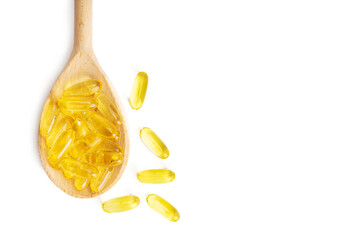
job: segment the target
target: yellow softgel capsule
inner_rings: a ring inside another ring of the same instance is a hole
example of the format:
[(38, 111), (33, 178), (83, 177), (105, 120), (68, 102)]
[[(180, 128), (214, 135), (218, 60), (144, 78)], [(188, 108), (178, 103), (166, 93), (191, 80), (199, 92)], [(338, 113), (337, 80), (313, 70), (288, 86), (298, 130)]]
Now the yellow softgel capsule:
[(60, 113), (59, 113), (57, 118), (48, 137), (46, 139), (46, 144), (48, 148), (52, 148), (52, 147), (59, 137), (67, 130), (71, 128), (72, 128), (72, 120), (68, 117)]
[(113, 167), (103, 167), (99, 166), (98, 169), (99, 172), (97, 177), (92, 179), (91, 178), (90, 188), (92, 192), (96, 193), (102, 191), (106, 185), (111, 176), (113, 171)]
[(66, 179), (70, 179), (74, 177), (74, 174), (70, 172), (63, 169), (63, 173)]
[(90, 148), (93, 149), (94, 149), (103, 142), (103, 140), (99, 134), (92, 132), (90, 132), (90, 133), (86, 135), (84, 140), (86, 145)]
[(175, 178), (175, 174), (173, 171), (166, 169), (153, 169), (149, 170), (146, 170), (138, 173), (137, 176), (138, 180), (143, 183), (153, 183), (151, 184), (167, 183), (172, 182)]
[(93, 178), (97, 177), (98, 173), (98, 172), (97, 168), (89, 164), (75, 160), (69, 157), (65, 158), (61, 161), (61, 168), (66, 171), (71, 172), (74, 176), (78, 177), (89, 178)]
[(121, 123), (120, 113), (114, 102), (108, 97), (104, 94), (100, 92), (98, 92), (95, 94), (95, 98), (97, 102), (97, 108), (102, 115), (116, 125), (120, 125)]
[(66, 155), (66, 154), (71, 148), (75, 138), (75, 133), (72, 129), (68, 129), (68, 130), (62, 133), (61, 135), (54, 144), (52, 148), (50, 149), (48, 158), (51, 165), (57, 167), (58, 163), (60, 162), (62, 157)]
[(129, 196), (125, 196), (117, 198), (112, 199), (105, 202), (104, 202), (102, 206), (104, 211), (110, 213), (120, 212), (127, 211), (133, 209), (139, 205), (140, 201), (141, 200), (137, 197), (132, 195), (127, 195)]
[(66, 96), (88, 96), (92, 95), (96, 92), (100, 90), (102, 86), (102, 84), (99, 80), (95, 79), (91, 79), (91, 80), (84, 81), (73, 85), (66, 89), (65, 90), (63, 95)]
[(180, 215), (176, 208), (175, 208), (169, 203), (165, 200), (159, 196), (154, 194), (151, 194), (147, 196), (147, 202), (150, 207), (151, 208), (156, 211), (169, 220), (175, 222), (179, 220), (180, 219)]
[(71, 96), (67, 97), (62, 97), (58, 102), (59, 107), (62, 108), (66, 111), (78, 111), (82, 112), (83, 111), (94, 110), (96, 107), (96, 101), (94, 97), (92, 96)]
[(130, 97), (130, 104), (132, 108), (136, 110), (141, 108), (145, 99), (145, 97), (148, 85), (148, 75), (144, 72), (139, 72), (136, 77), (133, 85)]
[(45, 137), (49, 135), (53, 127), (58, 116), (59, 110), (57, 104), (55, 100), (48, 100), (45, 104), (44, 109), (41, 116), (40, 125), (40, 131), (41, 135)]
[(120, 165), (122, 162), (123, 158), (121, 153), (113, 151), (92, 151), (85, 155), (86, 161), (90, 164), (96, 165), (115, 166)]
[(164, 143), (150, 128), (145, 127), (140, 130), (140, 137), (146, 146), (156, 155), (160, 158), (164, 159), (168, 158), (169, 154), (169, 151), (167, 147)]
[(86, 137), (86, 136), (90, 134), (90, 131), (85, 121), (80, 118), (76, 118), (74, 122), (74, 128), (76, 136), (77, 139), (81, 139)]
[(122, 154), (124, 152), (122, 147), (117, 143), (112, 141), (106, 140), (104, 140), (100, 142), (101, 143), (97, 145), (96, 148), (92, 148), (95, 150), (100, 151), (105, 151), (114, 152), (114, 151)]
[(105, 137), (111, 140), (118, 140), (120, 136), (120, 134), (118, 130), (114, 124), (108, 120), (98, 113), (93, 111), (87, 111), (89, 112), (85, 112), (83, 118), (86, 122), (91, 130), (95, 131)]
[(85, 189), (89, 184), (90, 183), (90, 179), (88, 178), (80, 177), (76, 177), (75, 181), (74, 182), (74, 187), (78, 190), (80, 191)]

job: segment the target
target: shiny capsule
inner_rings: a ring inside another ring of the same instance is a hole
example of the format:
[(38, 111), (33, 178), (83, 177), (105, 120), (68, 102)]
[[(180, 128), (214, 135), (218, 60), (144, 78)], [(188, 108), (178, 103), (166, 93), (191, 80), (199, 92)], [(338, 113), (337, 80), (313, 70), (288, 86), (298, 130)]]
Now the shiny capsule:
[(70, 179), (74, 177), (74, 174), (70, 172), (63, 169), (63, 173), (66, 179)]
[(63, 97), (59, 100), (58, 104), (60, 108), (71, 111), (81, 111), (79, 112), (90, 110), (94, 110), (96, 107), (96, 101), (93, 96), (71, 96), (69, 97)]
[(175, 178), (175, 174), (173, 171), (166, 169), (153, 169), (149, 170), (146, 170), (138, 173), (137, 176), (138, 180), (143, 183), (153, 183), (151, 184), (167, 183), (172, 182)]
[(89, 185), (90, 181), (90, 179), (88, 178), (80, 177), (76, 177), (75, 181), (74, 182), (74, 187), (79, 191), (83, 190)]
[(145, 97), (148, 85), (148, 75), (144, 72), (139, 72), (136, 77), (133, 85), (130, 97), (130, 104), (132, 108), (136, 110), (141, 108), (145, 99)]
[(61, 162), (61, 167), (62, 169), (72, 173), (75, 177), (91, 178), (89, 179), (97, 177), (98, 173), (98, 172), (97, 168), (89, 164), (75, 160), (69, 157), (64, 159)]
[(140, 200), (138, 197), (131, 195), (127, 196), (125, 196), (117, 198), (112, 199), (105, 202), (104, 202), (102, 206), (104, 211), (110, 213), (120, 212), (127, 211), (133, 209), (139, 205), (140, 201)]
[(97, 108), (102, 115), (116, 125), (120, 125), (121, 123), (120, 113), (114, 102), (107, 96), (104, 93), (98, 92), (95, 94), (95, 98), (97, 103)]
[(49, 135), (53, 127), (58, 116), (59, 110), (56, 101), (52, 100), (48, 100), (45, 105), (41, 116), (40, 125), (40, 131), (41, 135), (45, 137)]
[(68, 130), (61, 134), (61, 135), (54, 144), (52, 148), (50, 149), (48, 158), (51, 165), (56, 166), (60, 162), (62, 157), (66, 155), (66, 153), (70, 150), (75, 138), (75, 133), (72, 129), (68, 129)]
[(46, 144), (48, 148), (52, 148), (52, 147), (59, 137), (66, 131), (72, 127), (72, 120), (66, 116), (62, 114), (58, 114), (57, 119), (56, 119), (53, 127), (46, 139)]
[(156, 155), (160, 158), (164, 159), (168, 158), (169, 154), (169, 151), (167, 147), (163, 142), (150, 128), (145, 127), (140, 130), (140, 137), (146, 146)]
[(111, 140), (118, 140), (120, 136), (120, 134), (118, 130), (114, 124), (108, 120), (98, 113), (93, 111), (89, 111), (84, 113), (83, 119), (85, 120), (88, 125), (90, 129), (97, 132), (103, 136)]
[(169, 203), (165, 200), (159, 196), (154, 194), (151, 194), (147, 196), (147, 202), (150, 207), (151, 208), (159, 213), (170, 221), (176, 222), (177, 221), (180, 219), (180, 215), (176, 208), (175, 208)]
[(111, 176), (113, 171), (113, 167), (103, 167), (99, 166), (98, 169), (99, 172), (97, 177), (92, 179), (91, 178), (90, 188), (92, 192), (97, 193), (103, 190), (109, 180)]
[(88, 162), (90, 164), (97, 165), (112, 166), (116, 166), (121, 164), (123, 159), (122, 154), (118, 152), (114, 151), (91, 151), (85, 156), (86, 162)]
[(99, 143), (94, 150), (96, 149), (98, 151), (105, 151), (114, 152), (114, 151), (122, 154), (124, 152), (122, 147), (117, 143), (112, 141), (106, 140), (104, 140)]
[(94, 132), (91, 132), (85, 136), (84, 141), (85, 143), (89, 148), (94, 149), (103, 142), (103, 139), (99, 136), (100, 135)]
[(91, 79), (91, 80), (84, 81), (73, 85), (66, 89), (65, 90), (63, 95), (66, 96), (88, 96), (92, 95), (96, 92), (100, 90), (102, 86), (102, 84), (99, 80), (95, 79)]

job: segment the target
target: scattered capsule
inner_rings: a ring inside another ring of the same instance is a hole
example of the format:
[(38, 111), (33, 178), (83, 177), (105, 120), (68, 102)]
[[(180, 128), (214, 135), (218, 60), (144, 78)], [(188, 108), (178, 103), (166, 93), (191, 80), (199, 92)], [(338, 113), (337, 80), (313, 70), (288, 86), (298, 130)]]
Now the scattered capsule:
[(175, 174), (173, 171), (166, 169), (153, 169), (151, 170), (146, 170), (138, 173), (137, 176), (138, 180), (143, 183), (151, 183), (155, 184), (162, 183), (167, 183), (172, 182), (175, 178)]
[(106, 185), (111, 176), (113, 171), (113, 167), (103, 167), (99, 166), (98, 169), (99, 173), (97, 177), (92, 179), (91, 178), (90, 188), (92, 192), (96, 193), (102, 191)]
[(156, 155), (160, 158), (164, 159), (168, 158), (169, 154), (169, 151), (167, 147), (163, 142), (150, 128), (145, 127), (140, 130), (140, 136), (145, 145)]
[(90, 179), (88, 178), (80, 177), (76, 177), (75, 182), (74, 180), (74, 185), (77, 190), (79, 191), (83, 190), (89, 185), (90, 181)]
[(130, 99), (130, 104), (132, 108), (136, 110), (141, 108), (143, 104), (145, 97), (147, 89), (148, 83), (148, 75), (144, 72), (139, 72), (136, 77), (132, 88)]
[(100, 92), (98, 92), (95, 94), (95, 98), (97, 102), (97, 108), (102, 115), (106, 118), (112, 122), (116, 125), (120, 125), (121, 123), (120, 113), (114, 102), (107, 96), (104, 94)]
[(47, 137), (50, 133), (53, 127), (59, 111), (57, 104), (54, 100), (48, 100), (45, 104), (41, 117), (40, 124), (40, 132), (42, 136)]
[(99, 165), (112, 166), (116, 166), (121, 164), (123, 158), (121, 153), (113, 151), (92, 151), (85, 155), (86, 162), (90, 163), (88, 164)]
[(118, 130), (114, 124), (96, 112), (90, 111), (84, 113), (84, 119), (87, 123), (90, 129), (99, 133), (105, 137), (111, 140), (118, 140), (120, 136), (120, 134)]
[(141, 200), (137, 197), (132, 195), (127, 195), (129, 196), (125, 196), (117, 198), (112, 199), (105, 202), (104, 202), (102, 206), (104, 211), (110, 213), (120, 212), (127, 211), (133, 209), (139, 205), (140, 201)]
[(169, 203), (165, 200), (159, 196), (154, 194), (151, 194), (147, 196), (147, 202), (150, 207), (151, 208), (156, 211), (169, 220), (175, 222), (179, 220), (180, 219), (180, 215), (176, 208), (175, 208)]
[(66, 153), (70, 150), (71, 146), (74, 141), (75, 137), (75, 133), (72, 129), (68, 129), (68, 130), (62, 133), (61, 135), (54, 144), (52, 148), (50, 149), (48, 158), (51, 165), (56, 166), (60, 162), (62, 157), (66, 155)]
[(98, 172), (97, 168), (89, 164), (75, 160), (69, 157), (64, 159), (61, 162), (61, 168), (64, 170), (71, 172), (74, 176), (78, 177), (89, 178), (93, 178), (97, 177), (98, 173)]
[(76, 118), (74, 122), (74, 127), (77, 140), (78, 139), (85, 138), (85, 136), (89, 135), (90, 133), (90, 131), (84, 120), (80, 119), (82, 118)]
[(84, 81), (73, 85), (66, 89), (65, 90), (63, 95), (66, 96), (88, 96), (92, 95), (96, 92), (102, 87), (102, 83), (98, 80), (96, 79), (92, 79), (90, 80)]
[(49, 136), (46, 139), (46, 143), (47, 147), (51, 149), (54, 144), (61, 135), (62, 134), (67, 130), (71, 128), (72, 124), (72, 120), (66, 116), (62, 114), (59, 114), (53, 126)]
[(75, 111), (81, 111), (94, 110), (96, 107), (96, 102), (93, 96), (71, 96), (69, 97), (62, 97), (59, 101), (58, 103), (60, 108), (62, 108), (66, 110)]

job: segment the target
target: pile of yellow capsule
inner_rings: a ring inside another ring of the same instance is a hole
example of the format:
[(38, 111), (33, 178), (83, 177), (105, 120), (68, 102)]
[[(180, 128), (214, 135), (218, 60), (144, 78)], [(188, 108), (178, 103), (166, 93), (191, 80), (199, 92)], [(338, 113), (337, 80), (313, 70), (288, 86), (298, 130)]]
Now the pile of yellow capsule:
[(40, 133), (44, 137), (47, 149), (48, 160), (53, 168), (62, 170), (64, 175), (67, 179), (75, 178), (74, 183), (75, 188), (80, 191), (90, 186), (91, 191), (95, 193), (100, 192), (106, 185), (114, 169), (114, 167), (121, 164), (123, 159), (123, 149), (117, 142), (120, 137), (118, 126), (121, 125), (121, 116), (116, 105), (102, 90), (102, 83), (96, 79), (91, 79), (72, 85), (65, 89), (62, 96), (58, 99), (48, 99), (44, 107), (40, 123)]
[[(169, 151), (167, 147), (164, 143), (150, 128), (145, 127), (140, 130), (140, 138), (149, 149), (157, 156), (162, 159), (165, 159), (169, 157)], [(153, 194), (149, 194), (146, 199), (149, 207), (156, 211), (169, 220), (175, 222), (180, 219), (180, 215), (177, 209), (164, 199), (157, 195)], [(127, 211), (135, 208), (140, 204), (140, 200), (137, 196), (131, 195), (127, 195), (109, 200), (103, 203), (103, 211), (110, 213)], [(133, 109), (137, 110), (141, 108), (145, 98), (148, 84), (148, 78), (147, 74), (143, 72), (139, 72), (136, 77), (131, 93), (130, 100), (130, 104)], [(175, 173), (168, 169), (150, 169), (138, 173), (137, 177), (140, 182), (153, 184), (170, 183), (175, 179)]]

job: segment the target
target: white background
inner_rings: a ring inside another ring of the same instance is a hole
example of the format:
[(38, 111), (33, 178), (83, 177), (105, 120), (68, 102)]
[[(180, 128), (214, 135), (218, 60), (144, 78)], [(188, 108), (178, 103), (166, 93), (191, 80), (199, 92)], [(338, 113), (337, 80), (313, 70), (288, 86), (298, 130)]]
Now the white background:
[[(99, 198), (86, 200), (70, 197), (57, 188), (43, 171), (37, 150), (37, 135), (39, 118), (44, 100), (71, 53), (73, 38), (73, 0), (0, 0), (0, 52), (1, 102), (0, 140), (1, 158), (0, 239), (211, 239), (342, 239), (359, 239), (360, 209), (360, 31), (359, 1), (311, 0), (294, 1), (284, 0), (219, 1), (191, 0), (174, 1), (164, 0), (94, 0), (94, 49), (100, 63), (118, 92), (127, 114), (131, 139), (131, 148), (129, 164), (122, 179), (108, 192)], [(166, 160), (159, 159), (146, 149), (138, 137), (138, 129), (143, 126), (149, 126), (166, 142), (170, 150), (170, 157)], [(133, 80), (138, 71), (146, 71), (149, 76), (148, 92), (143, 108), (136, 112), (129, 107), (128, 99)], [(177, 177), (173, 183), (160, 185), (147, 185), (136, 181), (136, 172), (145, 169), (164, 167), (174, 170)], [(175, 223), (168, 221), (147, 206), (145, 196), (149, 193), (155, 193), (165, 198), (179, 210), (182, 219)], [(101, 201), (127, 194), (134, 194), (140, 197), (141, 203), (138, 208), (124, 213), (108, 214), (102, 211)]]

